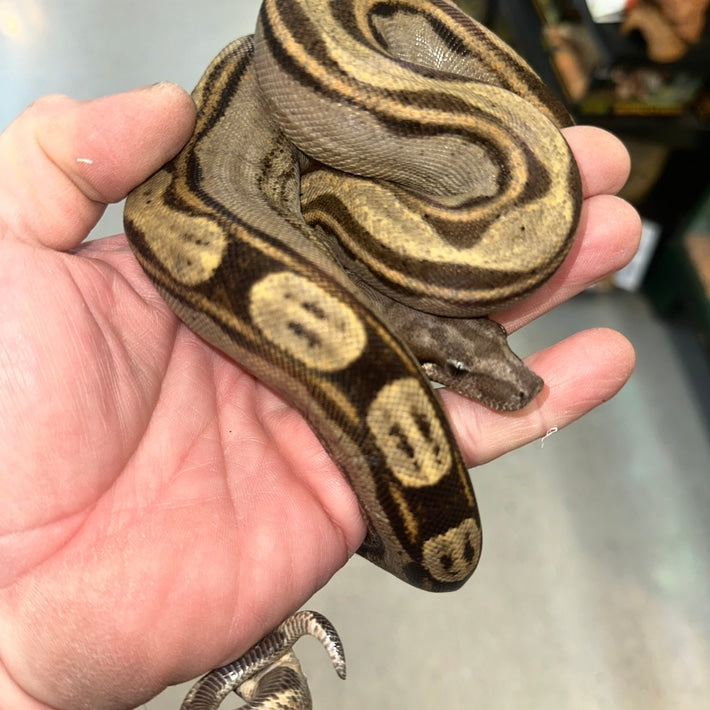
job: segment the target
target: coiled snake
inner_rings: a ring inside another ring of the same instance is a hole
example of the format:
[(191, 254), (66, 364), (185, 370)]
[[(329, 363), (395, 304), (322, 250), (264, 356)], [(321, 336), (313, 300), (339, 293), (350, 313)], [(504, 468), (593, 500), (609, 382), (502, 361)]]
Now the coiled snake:
[[(198, 115), (194, 134), (181, 153), (129, 196), (124, 217), (127, 236), (138, 260), (169, 305), (187, 325), (278, 391), (301, 412), (358, 495), (369, 532), (360, 553), (409, 583), (434, 592), (459, 588), (474, 570), (482, 547), (478, 512), (464, 462), (429, 378), (501, 411), (522, 408), (539, 392), (543, 383), (508, 349), (503, 328), (484, 316), (529, 294), (554, 272), (567, 254), (578, 220), (581, 202), (578, 169), (559, 130), (571, 119), (527, 65), (504, 44), (446, 0), (264, 0), (255, 34), (233, 42), (212, 61), (193, 93)], [(336, 633), (322, 617), (301, 611), (238, 661), (205, 677), (184, 702), (183, 709), (215, 708), (232, 689), (257, 700), (254, 707), (311, 707), (303, 694), (294, 700), (302, 677), (289, 648), (302, 632), (319, 636), (344, 676), (344, 661)]]

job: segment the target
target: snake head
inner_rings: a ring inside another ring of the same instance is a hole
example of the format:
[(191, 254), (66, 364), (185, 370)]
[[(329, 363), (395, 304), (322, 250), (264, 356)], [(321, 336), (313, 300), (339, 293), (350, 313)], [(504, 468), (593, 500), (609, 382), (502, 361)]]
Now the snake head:
[(508, 345), (506, 331), (501, 325), (487, 318), (460, 319), (439, 317), (436, 324), (424, 334), (418, 331), (408, 334), (409, 344), (419, 359), (423, 370), (430, 379), (497, 411), (514, 411), (525, 407), (541, 390), (544, 384), (542, 379), (530, 370)]

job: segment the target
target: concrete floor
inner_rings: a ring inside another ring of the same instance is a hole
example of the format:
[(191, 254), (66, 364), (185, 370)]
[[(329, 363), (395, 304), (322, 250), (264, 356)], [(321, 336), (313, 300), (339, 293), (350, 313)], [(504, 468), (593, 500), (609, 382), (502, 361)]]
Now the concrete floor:
[[(355, 558), (307, 605), (328, 615), (342, 634), (348, 657), (348, 682), (340, 682), (315, 643), (299, 643), (317, 708), (485, 708), (489, 710), (589, 709), (700, 710), (710, 707), (710, 367), (690, 334), (655, 318), (640, 295), (585, 293), (514, 337), (516, 350), (524, 355), (586, 327), (604, 325), (623, 331), (637, 347), (638, 367), (630, 383), (613, 401), (546, 441), (544, 448), (537, 442), (472, 472), (485, 527), (485, 555), (473, 580), (455, 595), (434, 596), (413, 590)], [(0, 6), (0, 128), (33, 99), (48, 92), (64, 92), (83, 99), (169, 78), (191, 88), (211, 57), (232, 38), (251, 30), (259, 0), (121, 0), (106, 4), (91, 0), (5, 0)], [(146, 705), (147, 710), (177, 710), (186, 688), (172, 688)], [(111, 208), (93, 236), (121, 232), (120, 208)]]

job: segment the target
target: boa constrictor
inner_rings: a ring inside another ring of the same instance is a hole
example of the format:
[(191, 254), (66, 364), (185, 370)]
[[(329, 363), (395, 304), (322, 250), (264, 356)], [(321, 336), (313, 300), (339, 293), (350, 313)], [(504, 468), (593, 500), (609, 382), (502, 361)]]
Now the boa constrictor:
[[(302, 413), (357, 494), (369, 530), (360, 554), (413, 585), (432, 591), (456, 590), (474, 571), (482, 547), (479, 516), (464, 462), (429, 378), (501, 411), (519, 409), (535, 397), (543, 384), (508, 348), (503, 328), (484, 316), (529, 294), (551, 275), (566, 256), (578, 221), (581, 202), (578, 168), (559, 129), (571, 119), (527, 65), (509, 47), (446, 0), (264, 0), (254, 35), (234, 41), (214, 59), (192, 94), (198, 111), (194, 135), (179, 155), (128, 196), (124, 219), (127, 236), (138, 260), (165, 300), (187, 325), (284, 396)], [(241, 660), (207, 676), (186, 699), (184, 709), (215, 708), (232, 688), (283, 706), (298, 674), (289, 649), (300, 633), (316, 633), (344, 673), (338, 636), (325, 620), (309, 614), (291, 619), (249, 653), (270, 660), (265, 666)], [(253, 674), (262, 682), (259, 690), (246, 690)], [(282, 653), (285, 660), (273, 670), (262, 671)]]

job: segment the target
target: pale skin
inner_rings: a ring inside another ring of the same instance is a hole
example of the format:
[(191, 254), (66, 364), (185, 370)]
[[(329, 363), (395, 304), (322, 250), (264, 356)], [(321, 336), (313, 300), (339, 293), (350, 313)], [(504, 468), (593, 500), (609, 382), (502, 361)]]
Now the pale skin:
[[(171, 684), (188, 679), (239, 655), (317, 590), (359, 547), (365, 528), (353, 495), (300, 416), (269, 389), (187, 329), (169, 311), (139, 268), (122, 235), (79, 246), (108, 203), (118, 200), (178, 151), (191, 132), (194, 115), (189, 97), (174, 85), (159, 86), (82, 103), (58, 96), (38, 101), (0, 136), (0, 530), (0, 707), (18, 710), (116, 710), (135, 707)], [(602, 328), (581, 332), (526, 359), (547, 385), (523, 412), (501, 415), (444, 390), (441, 395), (468, 465), (482, 464), (570, 422), (612, 397), (630, 376), (635, 361), (632, 347), (622, 335)], [(529, 299), (495, 317), (514, 330), (625, 264), (636, 250), (641, 225), (633, 208), (613, 195), (627, 178), (629, 157), (616, 138), (583, 126), (564, 132), (581, 166), (585, 199), (581, 223), (571, 254), (553, 279)]]

